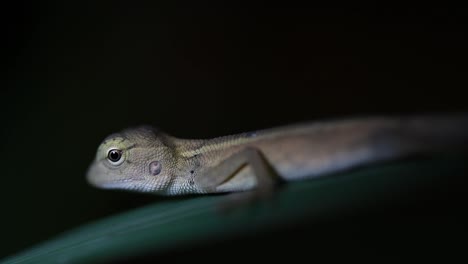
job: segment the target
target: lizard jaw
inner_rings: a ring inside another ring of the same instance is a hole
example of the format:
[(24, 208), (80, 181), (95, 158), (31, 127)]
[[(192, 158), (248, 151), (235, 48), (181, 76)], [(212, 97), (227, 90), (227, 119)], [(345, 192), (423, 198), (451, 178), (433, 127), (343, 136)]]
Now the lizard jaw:
[(112, 189), (133, 190), (138, 190), (142, 189), (142, 185), (140, 182), (144, 180), (144, 178), (138, 177), (133, 177), (129, 178), (121, 179), (109, 181), (97, 183), (98, 182), (92, 183), (96, 186), (102, 189)]

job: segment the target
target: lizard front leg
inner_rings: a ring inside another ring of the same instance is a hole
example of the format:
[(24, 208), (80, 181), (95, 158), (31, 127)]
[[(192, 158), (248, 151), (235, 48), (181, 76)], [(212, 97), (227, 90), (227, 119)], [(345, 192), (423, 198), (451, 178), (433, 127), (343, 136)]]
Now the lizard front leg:
[(271, 195), (276, 186), (282, 182), (281, 179), (258, 148), (248, 147), (223, 160), (215, 166), (208, 168), (199, 174), (194, 180), (199, 187), (207, 192), (217, 192), (217, 188), (221, 185), (233, 179), (240, 170), (246, 166), (251, 166), (255, 178), (257, 183), (254, 189), (234, 195), (231, 195), (235, 204), (254, 200), (260, 198), (265, 198)]

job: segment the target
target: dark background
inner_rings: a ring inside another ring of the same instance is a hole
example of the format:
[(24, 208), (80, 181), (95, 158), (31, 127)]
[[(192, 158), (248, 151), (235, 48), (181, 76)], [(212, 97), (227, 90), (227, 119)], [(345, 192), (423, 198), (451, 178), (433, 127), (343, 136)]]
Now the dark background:
[(100, 142), (108, 134), (133, 125), (151, 124), (179, 137), (204, 138), (319, 118), (340, 117), (375, 114), (399, 114), (467, 110), (466, 98), (462, 92), (467, 86), (468, 43), (465, 10), (442, 8), (429, 10), (415, 9), (386, 9), (364, 10), (355, 9), (267, 8), (211, 8), (167, 7), (114, 2), (100, 5), (77, 2), (55, 3), (51, 1), (38, 1), (33, 4), (22, 2), (10, 3), (2, 8), (2, 24), (5, 28), (2, 38), (6, 78), (1, 91), (1, 143), (2, 188), (0, 200), (2, 209), (0, 231), (2, 238), (0, 257), (10, 254), (78, 225), (163, 198), (94, 189), (87, 185), (84, 176)]

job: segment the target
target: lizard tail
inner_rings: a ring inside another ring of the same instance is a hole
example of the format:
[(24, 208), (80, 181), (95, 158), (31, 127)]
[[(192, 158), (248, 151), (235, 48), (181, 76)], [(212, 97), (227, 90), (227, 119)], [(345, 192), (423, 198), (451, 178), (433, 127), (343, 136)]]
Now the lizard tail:
[[(288, 144), (297, 144), (289, 148), (282, 148), (282, 157), (288, 157), (287, 162), (281, 167), (281, 160), (276, 161), (278, 170), (282, 172), (282, 177), (287, 180), (296, 180), (304, 178), (315, 177), (350, 169), (369, 165), (376, 162), (382, 162), (413, 157), (424, 157), (442, 154), (468, 153), (468, 114), (441, 114), (437, 115), (420, 115), (391, 117), (361, 118), (350, 120), (334, 121), (311, 126), (310, 132), (307, 137), (301, 140), (292, 141)], [(268, 153), (275, 153), (276, 149)]]
[(453, 114), (451, 115), (411, 116), (391, 120), (392, 125), (380, 130), (380, 128), (370, 133), (370, 138), (372, 147), (376, 153), (381, 153), (383, 159), (387, 156), (418, 154), (460, 151), (464, 151), (468, 150), (468, 115), (464, 114)]

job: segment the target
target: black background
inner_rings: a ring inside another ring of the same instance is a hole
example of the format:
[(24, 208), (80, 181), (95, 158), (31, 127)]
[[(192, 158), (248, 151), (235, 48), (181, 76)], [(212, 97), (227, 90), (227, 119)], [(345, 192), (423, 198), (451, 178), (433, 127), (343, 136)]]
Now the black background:
[(17, 2), (2, 6), (2, 17), (5, 28), (2, 38), (6, 78), (1, 91), (1, 143), (2, 188), (0, 200), (2, 211), (1, 223), (2, 245), (0, 256), (7, 255), (83, 223), (161, 199), (142, 195), (96, 190), (86, 184), (84, 176), (99, 143), (108, 134), (130, 126), (145, 124), (154, 125), (177, 137), (204, 138), (320, 118), (376, 114), (403, 114), (420, 112), (467, 111), (467, 104), (463, 91), (467, 86), (467, 27), (466, 10), (458, 8), (406, 9), (272, 8), (213, 8), (171, 7), (115, 1), (107, 4), (85, 4), (79, 1), (62, 3), (38, 1), (33, 3)]

